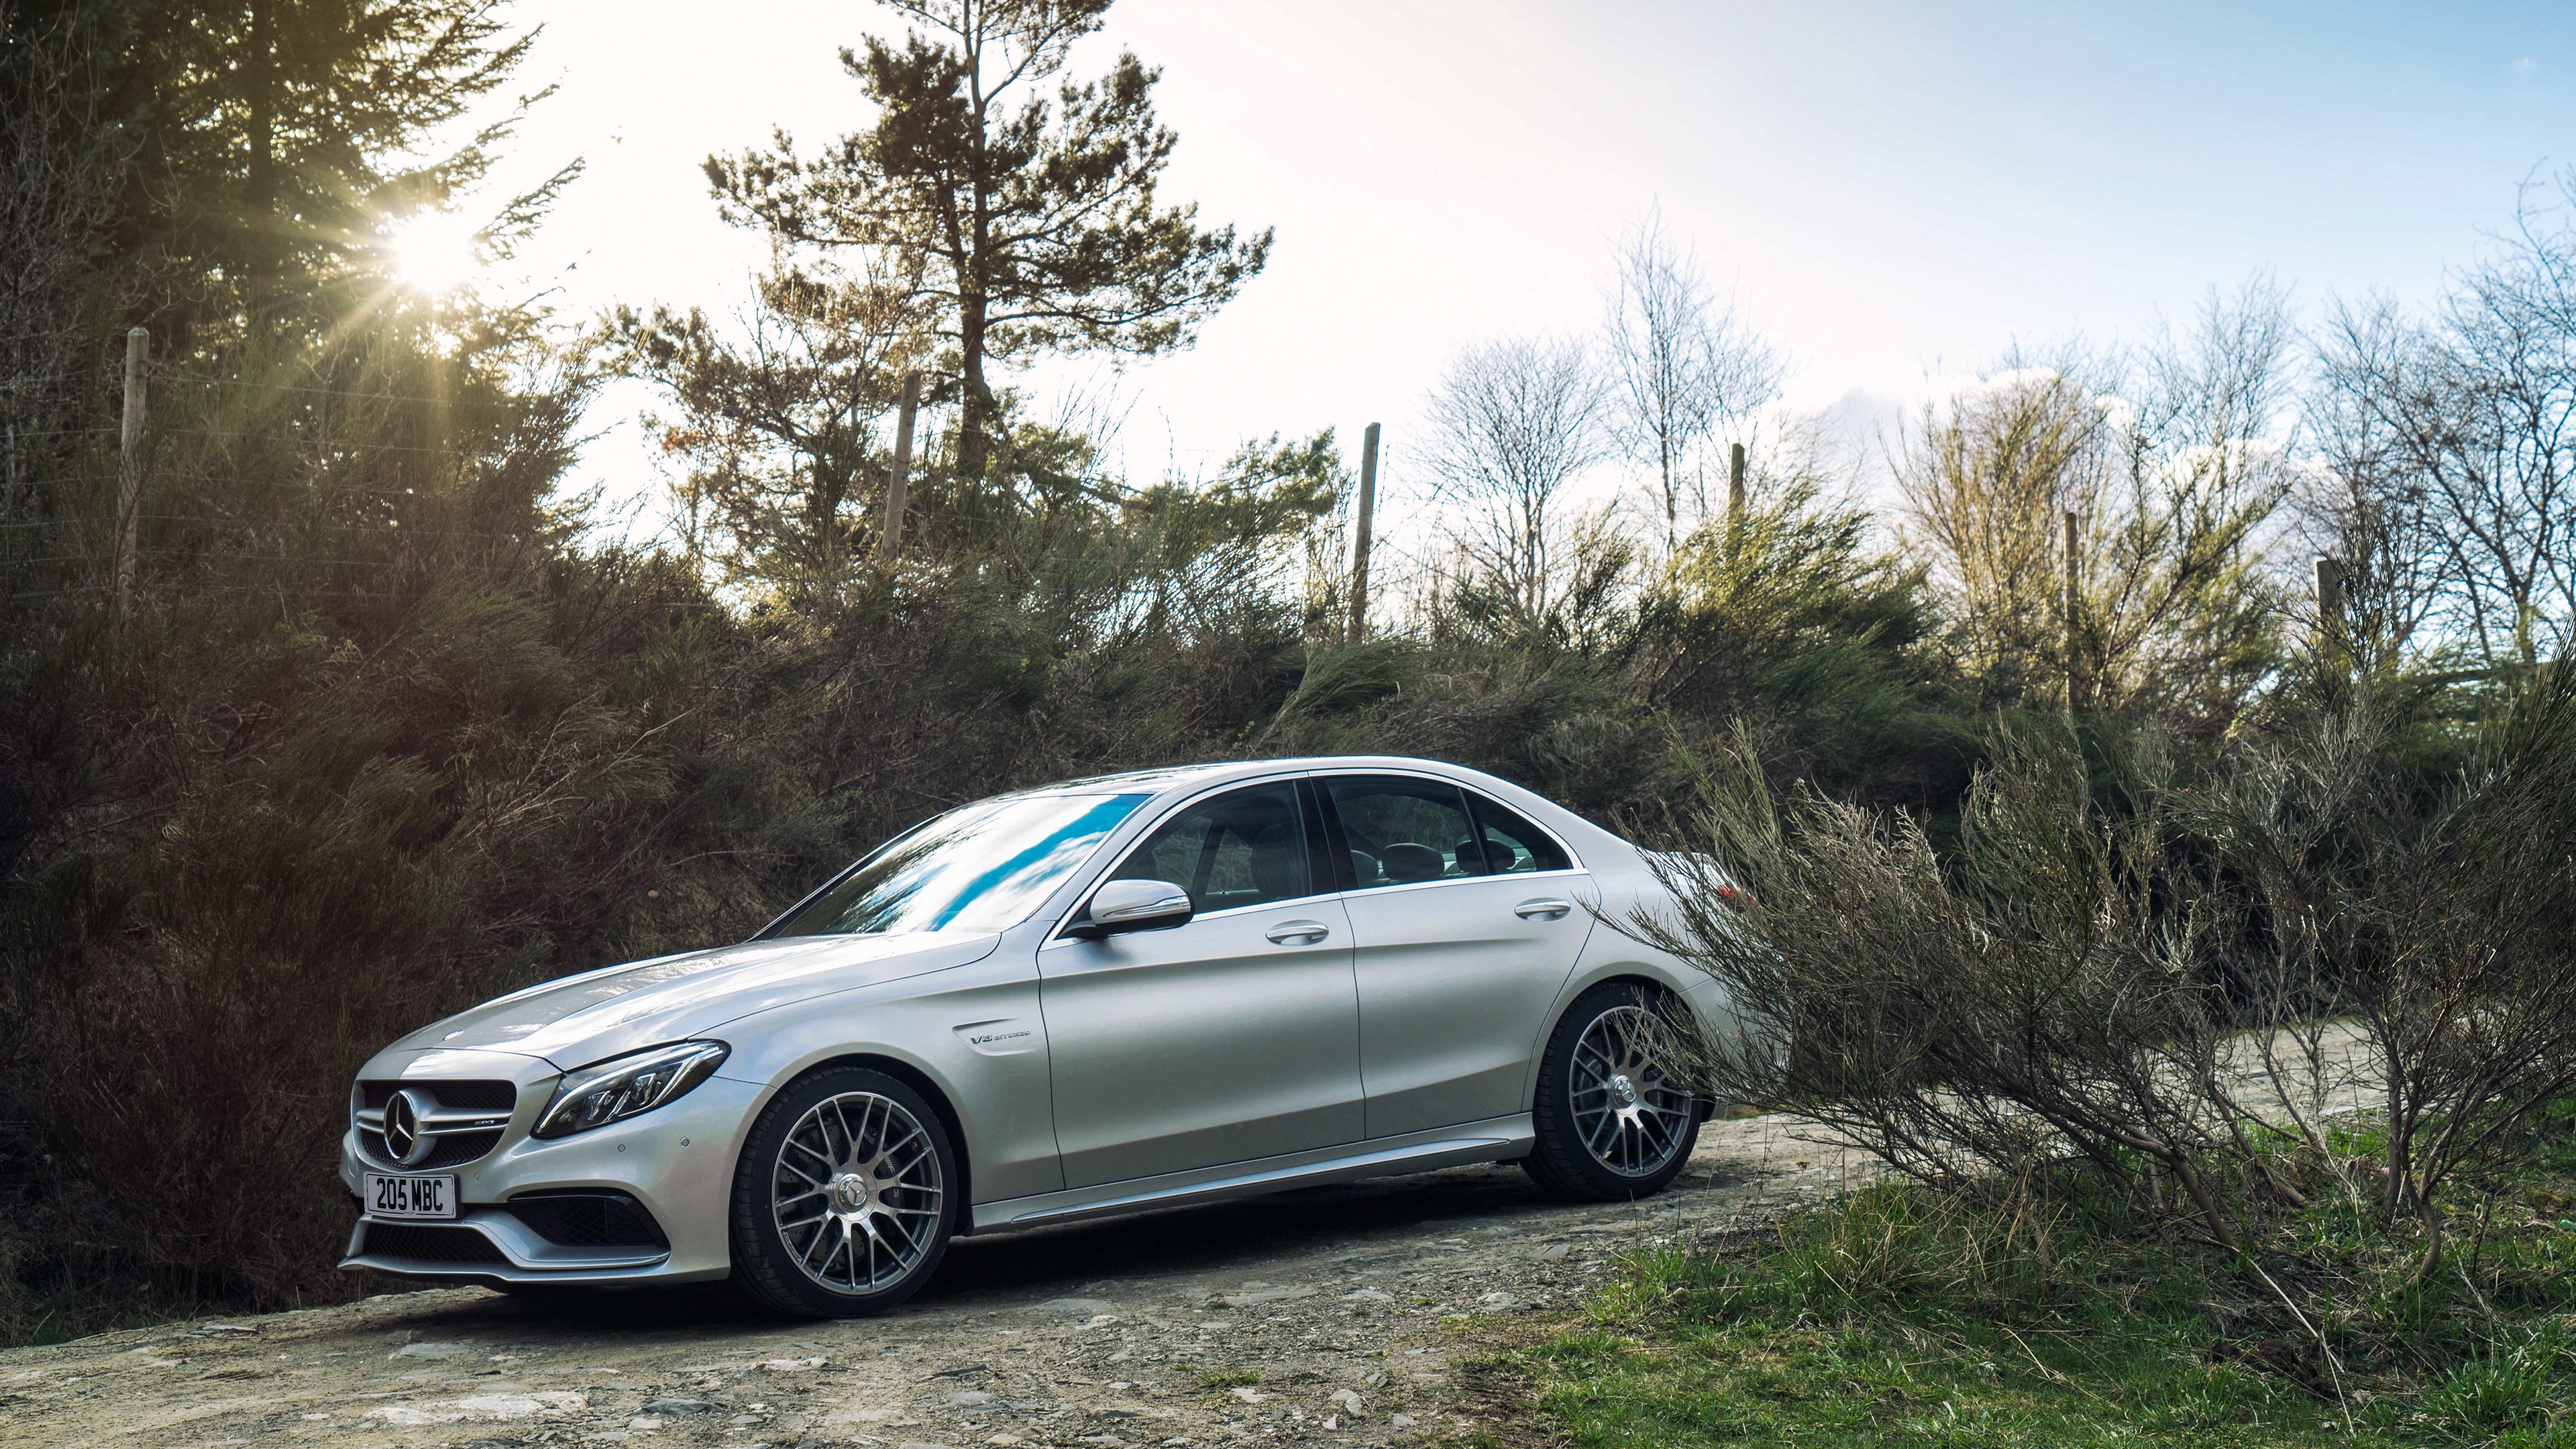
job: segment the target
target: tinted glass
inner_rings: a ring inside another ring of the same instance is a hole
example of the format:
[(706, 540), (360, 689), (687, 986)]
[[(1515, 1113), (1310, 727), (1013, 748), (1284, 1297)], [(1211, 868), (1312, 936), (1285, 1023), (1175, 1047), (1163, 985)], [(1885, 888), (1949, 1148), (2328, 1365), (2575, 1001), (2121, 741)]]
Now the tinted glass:
[(1147, 794), (1022, 796), (964, 806), (887, 844), (782, 925), (776, 935), (876, 934), (925, 931), (992, 932), (1017, 923), (1087, 858), (1104, 837), (1148, 798)]
[(1237, 790), (1190, 806), (1159, 827), (1122, 862), (1111, 878), (1163, 880), (1182, 885), (1200, 913), (1312, 895), (1308, 854), (1301, 828), (1299, 806), (1293, 786), (1285, 783)]
[(1524, 818), (1485, 797), (1470, 793), (1469, 798), (1475, 816), (1480, 825), (1486, 863), (1496, 873), (1529, 872), (1571, 868), (1571, 860), (1554, 840)]
[(1329, 777), (1325, 782), (1342, 828), (1356, 888), (1366, 889), (1486, 873), (1486, 864), (1458, 789), (1438, 782), (1394, 777)]

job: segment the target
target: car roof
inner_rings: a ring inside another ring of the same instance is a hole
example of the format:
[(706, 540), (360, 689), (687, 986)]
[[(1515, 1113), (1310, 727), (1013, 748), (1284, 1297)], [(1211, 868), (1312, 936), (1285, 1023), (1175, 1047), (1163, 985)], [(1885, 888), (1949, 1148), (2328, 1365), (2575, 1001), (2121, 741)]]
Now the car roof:
[(1340, 755), (1211, 762), (1089, 777), (1048, 785), (1025, 793), (1149, 792), (1160, 802), (1232, 782), (1306, 772), (1373, 771), (1409, 771), (1433, 775), (1484, 792), (1513, 807), (1532, 812), (1581, 854), (1607, 846), (1628, 847), (1623, 837), (1557, 801), (1524, 786), (1463, 764), (1427, 758), (1387, 755)]
[(1026, 795), (1114, 792), (1149, 793), (1161, 800), (1236, 781), (1296, 773), (1362, 770), (1411, 771), (1434, 775), (1494, 795), (1521, 808), (1539, 808), (1558, 829), (1599, 835), (1605, 841), (1621, 838), (1547, 796), (1475, 768), (1437, 759), (1388, 755), (1340, 755), (1209, 762), (1079, 778), (1017, 792)]
[(1083, 777), (1032, 788), (1021, 793), (1091, 792), (1106, 789), (1127, 792), (1142, 788), (1158, 793), (1233, 779), (1302, 771), (1352, 768), (1418, 770), (1451, 775), (1483, 776), (1483, 772), (1444, 761), (1412, 757), (1369, 755), (1295, 757), (1261, 760), (1213, 761)]

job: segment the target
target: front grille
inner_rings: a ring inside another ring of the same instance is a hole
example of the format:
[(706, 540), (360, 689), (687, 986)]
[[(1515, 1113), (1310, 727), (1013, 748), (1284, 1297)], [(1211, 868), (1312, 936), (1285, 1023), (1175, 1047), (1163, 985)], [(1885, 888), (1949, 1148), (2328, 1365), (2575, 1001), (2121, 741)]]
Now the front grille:
[(498, 1129), (445, 1135), (434, 1139), (435, 1144), (428, 1156), (409, 1171), (425, 1171), (450, 1167), (472, 1162), (491, 1152), (501, 1140), (502, 1132)]
[[(357, 1111), (381, 1111), (396, 1091), (407, 1087), (428, 1094), (442, 1111), (505, 1115), (514, 1110), (517, 1090), (512, 1082), (488, 1080), (361, 1080), (357, 1085)], [(381, 1131), (358, 1120), (355, 1125), (361, 1151), (372, 1161), (403, 1171), (426, 1171), (452, 1167), (477, 1160), (494, 1150), (504, 1133), (500, 1128), (437, 1135), (428, 1156), (418, 1164), (400, 1165), (386, 1147)]]
[(501, 1140), (503, 1130), (495, 1129), (442, 1135), (432, 1139), (433, 1145), (427, 1157), (417, 1164), (401, 1165), (387, 1147), (380, 1132), (364, 1126), (357, 1128), (360, 1148), (372, 1160), (400, 1172), (423, 1172), (471, 1162), (491, 1152)]
[(461, 1226), (418, 1224), (367, 1223), (363, 1251), (365, 1255), (424, 1262), (455, 1264), (505, 1264), (508, 1260), (494, 1244), (479, 1231)]
[(427, 1091), (443, 1108), (456, 1111), (510, 1112), (516, 1105), (516, 1086), (509, 1081), (376, 1080), (359, 1082), (362, 1107), (368, 1110), (380, 1110), (396, 1090), (406, 1087)]
[(505, 1206), (539, 1236), (555, 1244), (570, 1247), (648, 1247), (667, 1250), (667, 1239), (645, 1207), (624, 1193), (549, 1192), (514, 1198)]

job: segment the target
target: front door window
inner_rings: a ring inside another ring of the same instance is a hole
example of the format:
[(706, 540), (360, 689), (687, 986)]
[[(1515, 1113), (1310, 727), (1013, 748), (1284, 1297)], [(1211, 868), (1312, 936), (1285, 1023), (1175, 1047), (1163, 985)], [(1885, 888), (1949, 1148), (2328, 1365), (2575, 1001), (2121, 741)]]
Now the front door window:
[(1189, 894), (1198, 915), (1312, 895), (1310, 867), (1294, 785), (1282, 783), (1232, 792), (1183, 810), (1132, 851), (1111, 878), (1161, 880), (1181, 885)]

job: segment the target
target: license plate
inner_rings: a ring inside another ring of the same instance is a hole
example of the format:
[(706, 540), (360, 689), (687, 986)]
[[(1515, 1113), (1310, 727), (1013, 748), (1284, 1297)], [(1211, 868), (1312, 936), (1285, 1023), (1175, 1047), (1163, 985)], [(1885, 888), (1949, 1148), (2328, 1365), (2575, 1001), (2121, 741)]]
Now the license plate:
[(363, 1181), (364, 1197), (369, 1215), (381, 1218), (425, 1218), (448, 1219), (456, 1217), (457, 1178), (453, 1175), (417, 1176), (365, 1175)]

